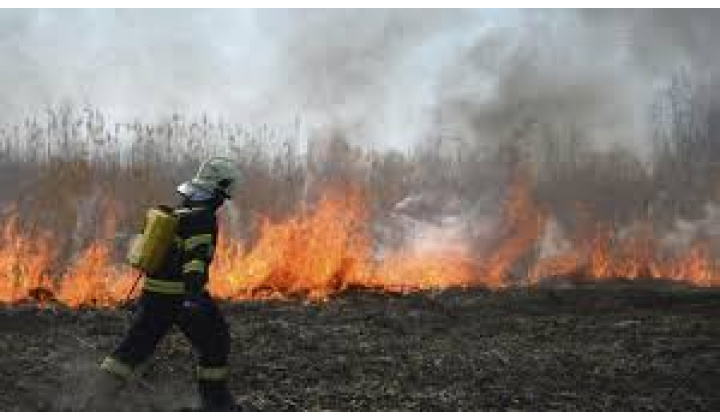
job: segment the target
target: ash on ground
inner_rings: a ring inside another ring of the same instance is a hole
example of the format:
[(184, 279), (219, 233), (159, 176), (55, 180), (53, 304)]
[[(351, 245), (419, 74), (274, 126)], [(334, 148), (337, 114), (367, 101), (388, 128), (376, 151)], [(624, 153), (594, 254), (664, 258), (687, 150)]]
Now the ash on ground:
[[(254, 411), (297, 410), (448, 410), (452, 411), (525, 410), (720, 410), (720, 290), (691, 288), (674, 284), (612, 282), (569, 288), (523, 288), (502, 290), (464, 289), (397, 295), (353, 290), (323, 303), (288, 301), (223, 303), (232, 331), (232, 388), (243, 409)], [(73, 410), (92, 389), (92, 378), (101, 359), (116, 345), (127, 327), (128, 313), (123, 310), (79, 310), (23, 305), (0, 308), (1, 352), (0, 410)], [(163, 341), (141, 381), (117, 396), (116, 410), (177, 410), (195, 404), (194, 356), (180, 332), (174, 332)]]

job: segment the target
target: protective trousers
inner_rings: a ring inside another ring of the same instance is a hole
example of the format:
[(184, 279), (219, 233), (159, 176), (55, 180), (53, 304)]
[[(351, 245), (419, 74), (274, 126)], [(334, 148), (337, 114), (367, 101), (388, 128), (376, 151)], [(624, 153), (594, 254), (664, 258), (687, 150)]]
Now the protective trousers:
[(132, 325), (122, 342), (110, 356), (102, 363), (102, 369), (119, 376), (130, 377), (135, 373), (136, 369), (150, 358), (162, 337), (176, 324), (199, 355), (199, 365), (197, 371), (198, 385), (203, 409), (216, 410), (229, 409), (234, 402), (227, 388), (228, 366), (228, 359), (230, 340), (227, 323), (218, 308), (206, 292), (203, 307), (192, 310), (183, 307), (182, 296), (162, 294), (144, 291), (140, 298), (139, 307)]

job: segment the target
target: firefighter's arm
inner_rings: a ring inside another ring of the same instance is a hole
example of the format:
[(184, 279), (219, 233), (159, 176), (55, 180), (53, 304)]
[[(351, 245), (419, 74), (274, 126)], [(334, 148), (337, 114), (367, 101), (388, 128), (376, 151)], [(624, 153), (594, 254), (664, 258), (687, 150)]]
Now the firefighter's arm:
[(198, 296), (202, 294), (203, 289), (208, 277), (209, 266), (214, 253), (213, 238), (213, 234), (196, 234), (191, 235), (184, 239), (183, 243), (184, 247), (184, 255), (182, 269), (183, 276), (187, 294), (191, 296)]

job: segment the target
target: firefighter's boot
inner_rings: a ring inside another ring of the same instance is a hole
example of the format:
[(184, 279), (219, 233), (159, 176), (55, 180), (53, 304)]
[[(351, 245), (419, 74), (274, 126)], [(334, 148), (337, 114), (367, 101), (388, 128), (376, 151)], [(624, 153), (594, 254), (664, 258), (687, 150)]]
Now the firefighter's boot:
[(217, 412), (228, 411), (239, 411), (234, 398), (228, 389), (226, 380), (199, 380), (198, 385), (199, 392), (201, 403), (200, 409), (203, 411), (213, 411)]

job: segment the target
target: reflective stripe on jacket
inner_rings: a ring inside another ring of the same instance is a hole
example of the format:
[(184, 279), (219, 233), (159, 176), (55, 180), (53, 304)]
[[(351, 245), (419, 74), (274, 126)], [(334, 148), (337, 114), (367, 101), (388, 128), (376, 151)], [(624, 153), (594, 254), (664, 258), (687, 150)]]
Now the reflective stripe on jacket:
[(143, 289), (149, 291), (162, 294), (180, 295), (185, 293), (185, 285), (182, 281), (172, 280), (164, 280), (146, 277), (144, 283)]

